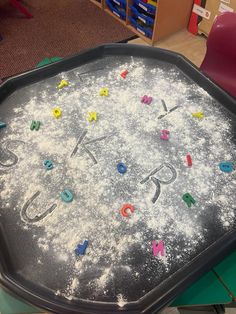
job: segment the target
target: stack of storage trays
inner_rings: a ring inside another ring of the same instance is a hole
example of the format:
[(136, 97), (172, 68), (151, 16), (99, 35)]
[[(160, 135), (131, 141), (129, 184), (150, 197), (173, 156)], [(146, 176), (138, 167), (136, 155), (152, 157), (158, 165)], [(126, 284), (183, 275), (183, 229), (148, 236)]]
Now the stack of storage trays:
[(131, 12), (131, 17), (129, 18), (131, 23), (134, 28), (144, 35), (149, 38), (152, 38), (153, 33), (153, 29), (156, 11), (156, 8), (157, 2), (152, 0), (134, 0), (134, 4), (130, 6)]
[(106, 3), (111, 12), (121, 19), (124, 20), (126, 20), (126, 0), (106, 0)]

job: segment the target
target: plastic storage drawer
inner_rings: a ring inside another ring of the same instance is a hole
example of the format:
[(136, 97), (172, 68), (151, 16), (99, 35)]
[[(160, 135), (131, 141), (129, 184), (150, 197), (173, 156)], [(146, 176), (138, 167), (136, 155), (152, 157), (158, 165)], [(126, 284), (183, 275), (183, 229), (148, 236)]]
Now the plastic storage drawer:
[(126, 0), (112, 0), (113, 3), (121, 7), (126, 8)]
[(141, 21), (145, 24), (149, 26), (153, 26), (154, 22), (154, 19), (140, 12), (139, 11), (135, 6), (130, 6), (132, 14), (133, 14), (133, 16)]
[[(126, 11), (123, 7), (119, 6), (112, 1), (110, 0), (106, 0), (106, 3), (111, 12), (121, 19), (124, 20), (126, 19)], [(119, 1), (121, 0), (117, 0)]]
[(135, 2), (134, 2), (138, 7), (142, 8), (145, 12), (150, 14), (155, 15), (156, 9), (156, 7), (150, 4), (144, 2), (140, 0), (135, 0)]
[(133, 25), (136, 30), (137, 30), (142, 34), (149, 38), (152, 38), (152, 33), (153, 33), (152, 29), (151, 29), (148, 27), (146, 27), (140, 24), (139, 23), (136, 19), (131, 17), (130, 20), (131, 24)]

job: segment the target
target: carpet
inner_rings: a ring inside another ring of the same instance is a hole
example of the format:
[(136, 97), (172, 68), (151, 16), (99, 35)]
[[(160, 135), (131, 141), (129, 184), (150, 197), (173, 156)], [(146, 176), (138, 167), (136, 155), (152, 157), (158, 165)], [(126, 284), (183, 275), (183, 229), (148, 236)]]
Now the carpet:
[(26, 0), (22, 2), (35, 17), (27, 19), (11, 6), (7, 0), (0, 0), (0, 33), (4, 39), (0, 43), (0, 78), (8, 77), (25, 71), (34, 68), (36, 64), (46, 57), (58, 56), (63, 57), (75, 54), (82, 50), (91, 48), (101, 44), (122, 41), (135, 35), (128, 30), (116, 20), (98, 8), (88, 0)]

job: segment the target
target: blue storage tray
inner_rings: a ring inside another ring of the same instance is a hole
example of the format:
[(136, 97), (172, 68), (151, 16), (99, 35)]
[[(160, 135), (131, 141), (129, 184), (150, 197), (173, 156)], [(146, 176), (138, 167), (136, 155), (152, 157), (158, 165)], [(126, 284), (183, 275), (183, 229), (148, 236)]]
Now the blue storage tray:
[(126, 0), (112, 0), (113, 3), (124, 8), (126, 8)]
[[(121, 19), (124, 20), (126, 19), (126, 13), (125, 13), (126, 11), (121, 7), (117, 6), (114, 2), (110, 0), (106, 0), (106, 3), (111, 12)], [(117, 0), (119, 1), (121, 0)]]
[(152, 34), (153, 34), (152, 30), (149, 28), (144, 27), (138, 23), (136, 19), (132, 17), (129, 18), (129, 19), (131, 23), (135, 28), (137, 30), (144, 35), (149, 38), (152, 38)]
[(136, 7), (134, 6), (130, 6), (132, 13), (134, 16), (134, 17), (138, 19), (144, 23), (149, 26), (153, 26), (154, 22), (154, 19), (138, 11)]
[(139, 0), (135, 0), (134, 3), (141, 8), (147, 13), (154, 15), (155, 15), (156, 9), (156, 7), (150, 4), (146, 3), (142, 2), (144, 1)]

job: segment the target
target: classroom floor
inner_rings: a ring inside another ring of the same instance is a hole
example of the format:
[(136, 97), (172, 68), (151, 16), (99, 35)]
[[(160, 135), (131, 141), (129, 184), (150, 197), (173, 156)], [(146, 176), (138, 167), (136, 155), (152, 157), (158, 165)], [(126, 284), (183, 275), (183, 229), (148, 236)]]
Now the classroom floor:
[[(190, 33), (186, 30), (182, 30), (182, 31), (170, 36), (167, 38), (158, 42), (155, 46), (156, 47), (162, 48), (174, 51), (184, 55), (187, 58), (198, 67), (200, 66), (204, 58), (206, 51), (206, 38), (202, 36), (196, 36)], [(129, 43), (134, 44), (138, 44), (147, 45), (146, 42), (139, 38), (129, 41)]]
[(132, 37), (133, 33), (110, 16), (98, 8), (88, 0), (82, 0), (78, 1), (74, 0), (52, 0), (48, 1), (34, 0), (26, 0), (22, 2), (35, 17), (28, 19), (23, 16), (12, 6), (8, 0), (0, 0), (0, 33), (3, 39), (0, 43), (0, 78), (2, 79), (34, 68), (36, 64), (46, 57), (52, 57), (56, 56), (63, 57), (67, 57), (75, 54), (83, 50), (92, 48), (105, 43), (122, 41)]

